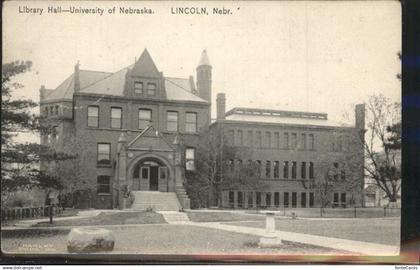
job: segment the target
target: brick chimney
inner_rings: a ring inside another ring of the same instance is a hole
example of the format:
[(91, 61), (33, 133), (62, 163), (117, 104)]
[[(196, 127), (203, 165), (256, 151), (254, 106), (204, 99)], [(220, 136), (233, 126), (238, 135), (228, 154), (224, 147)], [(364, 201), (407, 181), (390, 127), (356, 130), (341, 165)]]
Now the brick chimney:
[(364, 130), (365, 128), (365, 104), (357, 104), (355, 107), (355, 127), (361, 130)]
[(79, 61), (78, 61), (74, 68), (74, 91), (75, 93), (80, 91), (80, 74), (79, 65)]
[(226, 100), (225, 93), (219, 93), (218, 92), (216, 101), (217, 105), (217, 120), (224, 120), (225, 118), (226, 104)]

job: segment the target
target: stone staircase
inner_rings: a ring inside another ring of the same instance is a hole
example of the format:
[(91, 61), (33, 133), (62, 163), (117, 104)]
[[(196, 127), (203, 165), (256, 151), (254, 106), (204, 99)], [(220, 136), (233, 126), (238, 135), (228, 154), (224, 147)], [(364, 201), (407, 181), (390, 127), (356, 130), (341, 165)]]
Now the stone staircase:
[(146, 210), (151, 207), (155, 211), (178, 211), (182, 208), (175, 192), (170, 192), (148, 191), (132, 191), (135, 199), (131, 207), (134, 210), (141, 211)]
[(167, 223), (171, 224), (175, 224), (186, 223), (190, 222), (190, 221), (187, 214), (184, 212), (166, 211), (159, 211), (158, 213), (162, 214)]

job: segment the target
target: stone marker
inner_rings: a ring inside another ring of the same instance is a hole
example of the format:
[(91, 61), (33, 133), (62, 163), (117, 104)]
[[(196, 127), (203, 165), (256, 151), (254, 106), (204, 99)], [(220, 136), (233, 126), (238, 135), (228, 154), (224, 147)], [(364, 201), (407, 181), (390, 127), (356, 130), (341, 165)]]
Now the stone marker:
[(114, 237), (111, 231), (101, 228), (73, 228), (68, 235), (67, 248), (68, 252), (83, 253), (95, 252), (108, 251), (112, 251), (114, 247)]
[(260, 247), (265, 248), (270, 248), (281, 247), (282, 245), (282, 240), (276, 236), (275, 229), (275, 224), (274, 213), (270, 212), (266, 212), (266, 232), (265, 236), (260, 238), (259, 245)]

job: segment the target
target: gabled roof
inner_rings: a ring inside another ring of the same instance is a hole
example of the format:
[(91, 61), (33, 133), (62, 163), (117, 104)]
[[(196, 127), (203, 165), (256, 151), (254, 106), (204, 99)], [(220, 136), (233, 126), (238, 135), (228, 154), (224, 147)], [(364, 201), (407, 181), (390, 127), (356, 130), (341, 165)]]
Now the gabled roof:
[[(71, 75), (54, 90), (48, 95), (45, 98), (46, 101), (50, 100), (63, 99), (70, 99), (71, 101), (74, 91), (74, 73)], [(96, 71), (84, 70), (80, 70), (79, 74), (79, 78), (80, 84), (81, 89), (88, 87), (93, 84), (111, 75), (113, 73)]]
[(161, 76), (147, 49), (145, 49), (141, 55), (139, 59), (135, 64), (133, 68), (132, 73), (133, 76), (148, 77), (157, 78), (161, 77)]
[[(159, 142), (163, 143), (163, 146), (161, 143), (159, 148), (165, 147), (167, 149), (174, 150), (174, 148), (162, 135), (159, 131), (152, 126), (149, 126), (145, 129), (130, 142), (127, 144), (127, 148), (132, 148), (139, 145), (141, 146), (141, 139), (144, 138), (149, 138), (149, 141), (143, 142), (144, 146), (151, 147), (155, 146), (155, 147), (159, 145)], [(150, 138), (154, 142), (156, 143), (151, 143)]]

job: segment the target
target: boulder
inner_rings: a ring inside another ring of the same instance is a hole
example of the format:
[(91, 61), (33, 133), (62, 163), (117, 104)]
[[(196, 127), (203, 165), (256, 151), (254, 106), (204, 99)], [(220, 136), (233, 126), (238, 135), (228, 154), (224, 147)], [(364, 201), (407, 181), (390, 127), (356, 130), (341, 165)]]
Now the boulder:
[(83, 253), (95, 252), (108, 251), (112, 251), (114, 247), (114, 237), (111, 231), (101, 228), (73, 228), (68, 235), (67, 248), (68, 252)]

